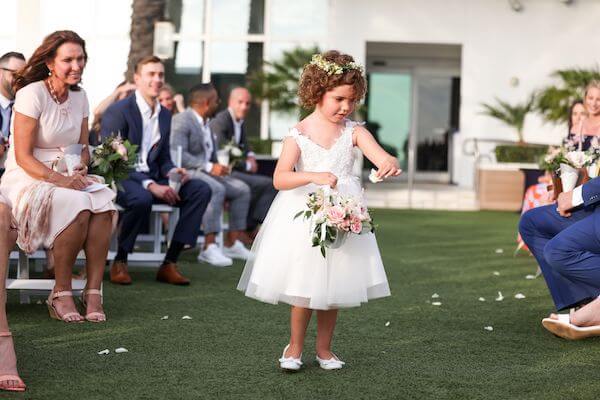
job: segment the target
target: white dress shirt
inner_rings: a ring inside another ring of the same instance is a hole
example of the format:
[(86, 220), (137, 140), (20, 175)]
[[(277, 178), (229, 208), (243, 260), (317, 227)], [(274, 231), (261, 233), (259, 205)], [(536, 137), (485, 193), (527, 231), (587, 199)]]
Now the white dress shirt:
[[(153, 110), (148, 104), (138, 90), (135, 91), (136, 102), (142, 117), (142, 128), (143, 126), (142, 139), (139, 154), (139, 159), (136, 168), (137, 172), (149, 172), (149, 167), (147, 162), (149, 153), (153, 146), (160, 141), (161, 137), (159, 126), (158, 117), (161, 107), (157, 99)], [(142, 181), (143, 187), (147, 189), (150, 184), (155, 182), (150, 179)]]
[(214, 149), (214, 145), (212, 136), (212, 132), (209, 125), (209, 119), (203, 120), (205, 119), (194, 110), (194, 114), (198, 121), (201, 128), (203, 132), (204, 143), (205, 153), (205, 163), (203, 168), (206, 172), (210, 173), (212, 171), (213, 165), (211, 161), (211, 155)]

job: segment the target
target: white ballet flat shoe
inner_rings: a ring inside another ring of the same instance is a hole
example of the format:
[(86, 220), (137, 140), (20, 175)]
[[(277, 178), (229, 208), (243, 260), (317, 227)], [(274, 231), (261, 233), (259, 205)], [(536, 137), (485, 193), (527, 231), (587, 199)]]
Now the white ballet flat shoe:
[(299, 358), (289, 357), (285, 357), (285, 354), (288, 349), (290, 345), (288, 343), (283, 351), (282, 356), (279, 360), (280, 368), (287, 371), (296, 371), (300, 369), (303, 364), (301, 360), (302, 353)]
[(319, 364), (320, 368), (321, 368), (325, 370), (329, 370), (342, 369), (345, 364), (345, 362), (341, 361), (333, 352), (333, 357), (327, 360), (322, 359), (317, 356), (316, 355), (316, 360)]

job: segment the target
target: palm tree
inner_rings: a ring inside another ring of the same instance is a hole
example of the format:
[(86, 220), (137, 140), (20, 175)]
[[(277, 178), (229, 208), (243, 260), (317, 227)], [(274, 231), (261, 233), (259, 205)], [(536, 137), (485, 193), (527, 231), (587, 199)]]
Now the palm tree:
[(495, 118), (516, 129), (518, 137), (518, 145), (524, 145), (523, 129), (526, 116), (529, 113), (533, 110), (535, 101), (535, 96), (533, 93), (526, 102), (513, 105), (507, 102), (496, 98), (497, 105), (482, 103), (483, 109), (482, 114)]
[(130, 48), (125, 76), (128, 81), (132, 81), (135, 65), (140, 59), (153, 53), (154, 23), (164, 19), (167, 0), (134, 0), (132, 6), (132, 11), (130, 37), (131, 41)]
[(256, 72), (249, 77), (249, 89), (258, 100), (268, 100), (271, 109), (288, 113), (296, 113), (301, 110), (297, 100), (297, 94), (298, 82), (303, 68), (311, 59), (313, 54), (320, 52), (317, 46), (310, 48), (304, 48), (298, 47), (292, 50), (284, 51), (281, 59), (271, 62), (265, 62), (265, 68), (261, 71)]
[(543, 89), (538, 93), (537, 98), (536, 110), (541, 114), (546, 121), (551, 122), (563, 123), (568, 121), (568, 117), (569, 108), (574, 101), (583, 98), (585, 88), (592, 80), (600, 80), (600, 71), (597, 66), (591, 69), (587, 69), (575, 68), (555, 71), (552, 76), (560, 78), (560, 83), (557, 85), (549, 86)]

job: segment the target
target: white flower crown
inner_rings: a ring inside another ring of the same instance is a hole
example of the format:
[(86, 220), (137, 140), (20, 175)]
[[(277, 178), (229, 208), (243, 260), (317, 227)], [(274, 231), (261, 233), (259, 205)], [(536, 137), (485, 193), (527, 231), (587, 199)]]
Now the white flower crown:
[(353, 70), (357, 70), (363, 73), (363, 67), (358, 64), (354, 62), (350, 62), (346, 64), (340, 65), (334, 62), (328, 61), (320, 54), (314, 54), (309, 65), (314, 65), (327, 73), (327, 75), (337, 75), (341, 74), (346, 71)]

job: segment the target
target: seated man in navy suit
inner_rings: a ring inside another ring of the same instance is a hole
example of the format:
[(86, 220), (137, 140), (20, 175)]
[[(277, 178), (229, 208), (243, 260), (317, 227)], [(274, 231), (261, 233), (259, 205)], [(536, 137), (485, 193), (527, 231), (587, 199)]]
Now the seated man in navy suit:
[[(164, 260), (157, 273), (157, 281), (180, 285), (188, 285), (190, 281), (179, 272), (176, 264), (180, 253), (185, 246), (195, 246), (203, 216), (211, 196), (211, 191), (208, 185), (198, 180), (190, 180), (186, 170), (182, 168), (176, 168), (171, 159), (170, 152), (170, 138), (171, 112), (161, 107), (157, 99), (164, 82), (164, 66), (159, 58), (152, 56), (144, 58), (137, 63), (134, 78), (137, 88), (134, 94), (110, 106), (103, 116), (101, 124), (101, 135), (105, 137), (114, 134), (120, 133), (122, 137), (139, 146), (136, 170), (130, 173), (129, 178), (121, 182), (124, 191), (119, 191), (117, 195), (117, 203), (124, 208), (121, 218), (121, 227), (118, 238), (118, 251), (110, 270), (110, 282), (121, 284), (131, 284), (131, 278), (127, 269), (127, 256), (133, 249), (139, 231), (147, 224), (153, 203), (164, 203), (181, 208), (180, 217)], [(168, 186), (168, 174), (172, 171), (180, 173), (183, 178), (181, 187), (178, 193)]]
[(533, 209), (527, 212), (521, 217), (519, 228), (522, 237), (538, 262), (542, 271), (557, 310), (581, 307), (570, 315), (559, 316), (554, 314), (543, 320), (544, 326), (556, 335), (572, 339), (600, 335), (600, 328), (588, 328), (600, 325), (600, 261), (600, 206), (600, 178), (596, 178), (572, 191), (561, 193), (558, 198), (557, 203)]

